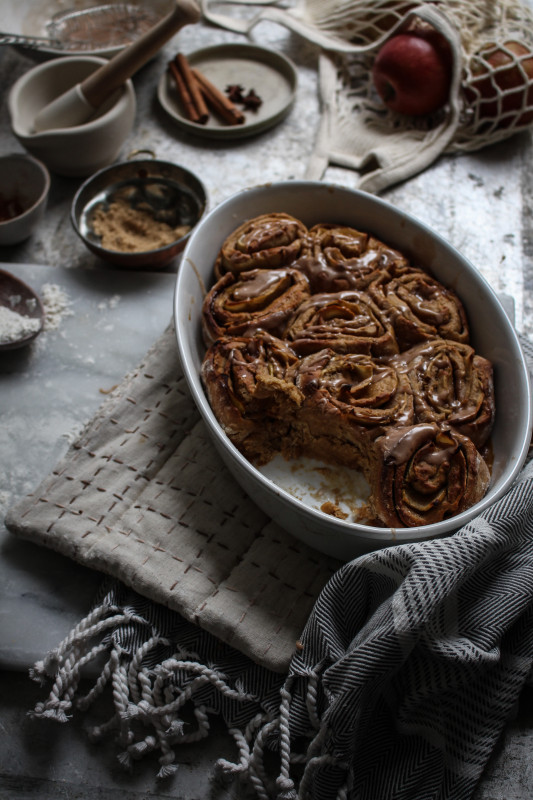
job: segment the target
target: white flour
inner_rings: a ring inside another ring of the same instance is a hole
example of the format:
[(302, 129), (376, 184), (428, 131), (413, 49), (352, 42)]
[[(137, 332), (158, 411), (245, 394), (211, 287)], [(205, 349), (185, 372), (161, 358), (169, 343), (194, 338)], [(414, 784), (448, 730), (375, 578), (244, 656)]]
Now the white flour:
[(121, 300), (121, 295), (114, 295), (108, 299), (103, 301), (98, 304), (98, 310), (103, 311), (108, 309), (113, 309), (117, 307)]
[(60, 325), (65, 316), (72, 316), (74, 313), (70, 307), (70, 300), (66, 292), (59, 285), (47, 283), (42, 286), (41, 291), (41, 297), (45, 312), (45, 317), (44, 330), (56, 330)]
[(7, 344), (18, 340), (38, 331), (41, 325), (40, 319), (22, 315), (6, 306), (0, 306), (0, 344)]
[[(0, 344), (7, 344), (15, 341), (39, 330), (41, 324), (39, 319), (28, 317), (15, 311), (14, 307), (18, 305), (21, 299), (19, 295), (14, 295), (8, 299), (9, 306), (0, 305)], [(45, 331), (57, 330), (65, 317), (75, 314), (70, 307), (71, 303), (67, 294), (59, 285), (48, 283), (42, 286), (40, 293), (45, 315), (43, 327)], [(35, 307), (35, 300), (27, 300), (28, 311)]]

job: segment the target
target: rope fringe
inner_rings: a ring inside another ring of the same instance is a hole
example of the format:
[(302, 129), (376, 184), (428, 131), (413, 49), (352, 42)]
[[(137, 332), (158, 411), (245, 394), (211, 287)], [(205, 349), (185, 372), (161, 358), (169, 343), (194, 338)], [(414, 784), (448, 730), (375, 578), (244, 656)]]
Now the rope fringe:
[[(159, 753), (158, 781), (171, 777), (178, 771), (174, 746), (203, 740), (211, 733), (209, 714), (214, 712), (199, 698), (206, 686), (211, 686), (223, 698), (240, 703), (259, 700), (256, 696), (246, 691), (239, 679), (230, 680), (216, 665), (202, 664), (181, 648), (174, 645), (165, 637), (155, 635), (143, 618), (106, 604), (106, 599), (76, 626), (60, 645), (30, 670), (31, 677), (42, 685), (52, 678), (53, 682), (48, 698), (37, 704), (30, 715), (66, 723), (75, 711), (85, 712), (107, 691), (112, 700), (113, 713), (107, 720), (87, 731), (92, 743), (112, 735), (120, 748), (116, 759), (125, 771), (132, 772), (134, 762), (154, 753)], [(254, 714), (242, 727), (228, 726), (228, 733), (235, 743), (236, 755), (234, 762), (221, 757), (214, 765), (215, 772), (223, 779), (249, 781), (259, 800), (296, 800), (300, 797), (290, 773), (292, 765), (305, 762), (305, 755), (292, 753), (289, 727), (290, 691), (286, 688), (281, 691), (279, 716), (262, 712)], [(140, 624), (147, 637), (131, 655), (115, 642), (111, 632), (132, 623)], [(313, 730), (320, 724), (316, 708), (316, 688), (319, 675), (310, 672), (306, 701)], [(107, 655), (90, 689), (84, 695), (79, 690), (86, 667)], [(266, 776), (265, 756), (279, 748), (280, 774), (276, 782)], [(161, 646), (175, 648), (175, 654), (152, 667), (145, 666), (152, 653)], [(180, 716), (186, 705), (189, 711), (186, 721)]]

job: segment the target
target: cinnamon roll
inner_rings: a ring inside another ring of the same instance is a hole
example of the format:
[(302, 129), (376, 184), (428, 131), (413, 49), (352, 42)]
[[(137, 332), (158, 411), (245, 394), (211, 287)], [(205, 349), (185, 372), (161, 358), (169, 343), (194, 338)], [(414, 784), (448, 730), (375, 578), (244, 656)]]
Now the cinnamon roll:
[[(338, 442), (347, 442), (357, 446), (356, 462), (359, 468), (366, 460), (366, 451), (375, 437), (383, 433), (384, 428), (393, 425), (407, 426), (414, 422), (413, 400), (408, 380), (389, 363), (382, 363), (368, 355), (356, 354), (341, 354), (328, 349), (301, 358), (287, 373), (301, 393), (303, 401), (293, 424), (296, 428), (306, 427), (312, 442), (320, 442), (318, 447), (310, 443), (306, 448), (307, 454), (322, 455), (334, 448), (337, 462), (341, 451)], [(353, 467), (342, 456), (341, 463)], [(354, 460), (350, 450), (350, 460)]]
[(490, 478), (488, 466), (471, 440), (447, 427), (431, 423), (422, 423), (414, 426), (393, 428), (375, 442), (375, 463), (367, 473), (372, 489), (371, 503), (377, 516), (386, 525), (392, 527), (410, 527), (435, 523), (456, 515), (470, 507), (482, 499), (488, 489)]
[(406, 266), (408, 262), (402, 254), (366, 233), (362, 233), (354, 228), (332, 224), (320, 224), (312, 227), (309, 232), (302, 256), (298, 259), (296, 266), (307, 275), (313, 293), (336, 292), (352, 289), (365, 289), (387, 270)]
[(355, 291), (317, 294), (302, 303), (288, 324), (284, 337), (290, 341), (293, 348), (299, 355), (305, 355), (328, 348), (341, 353), (360, 353), (378, 356), (391, 355), (398, 352), (393, 330), (385, 315), (366, 293)]
[[(456, 294), (398, 252), (369, 234), (338, 224), (318, 224), (309, 229), (286, 213), (273, 213), (250, 219), (226, 239), (215, 264), (216, 283), (205, 296), (202, 312), (203, 337), (208, 348), (202, 367), (202, 377), (210, 404), (224, 431), (247, 459), (264, 465), (279, 452), (289, 459), (302, 455), (363, 472), (371, 487), (370, 513), (365, 522), (396, 528), (428, 525), (451, 517), (476, 504), (485, 494), (489, 485), (490, 436), (495, 416), (492, 365), (471, 347), (465, 309)], [(325, 501), (320, 508), (336, 506)], [(360, 509), (355, 518), (362, 521)]]
[(283, 331), (289, 319), (304, 300), (309, 299), (310, 293), (308, 280), (300, 271), (290, 268), (282, 268), (274, 270), (252, 270), (238, 274), (227, 273), (213, 286), (204, 299), (202, 315), (204, 341), (208, 345), (223, 336), (250, 336), (260, 328), (278, 337)]
[(469, 338), (469, 329), (463, 305), (455, 293), (447, 288), (423, 270), (402, 270), (390, 280), (385, 277), (369, 285), (368, 293), (386, 316), (393, 327), (400, 351), (420, 342), (439, 337), (460, 342), (467, 342)]
[(215, 264), (215, 274), (218, 279), (228, 271), (234, 273), (255, 269), (271, 269), (290, 265), (300, 255), (307, 232), (307, 228), (301, 221), (286, 213), (271, 213), (258, 216), (243, 223), (224, 241)]
[(407, 375), (412, 389), (416, 415), (418, 422), (444, 422), (472, 440), (478, 449), (486, 443), (493, 427), (495, 408), (492, 365), (488, 360), (477, 354), (470, 345), (447, 340), (436, 339), (412, 348), (390, 360), (395, 368)]
[(215, 342), (207, 351), (202, 364), (201, 375), (211, 407), (226, 434), (240, 451), (255, 463), (267, 463), (281, 448), (281, 438), (287, 435), (292, 407), (297, 408), (301, 403), (302, 397), (292, 381), (286, 379), (287, 371), (298, 361), (297, 357), (286, 343), (268, 334), (262, 333), (252, 337), (223, 338)]

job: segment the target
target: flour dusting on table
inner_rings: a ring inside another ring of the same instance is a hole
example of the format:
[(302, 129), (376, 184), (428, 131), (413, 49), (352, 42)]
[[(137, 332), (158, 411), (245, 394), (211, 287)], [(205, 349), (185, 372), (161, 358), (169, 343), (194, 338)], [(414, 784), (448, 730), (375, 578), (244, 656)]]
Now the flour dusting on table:
[(65, 317), (74, 315), (68, 295), (60, 286), (56, 284), (47, 283), (42, 286), (41, 293), (41, 297), (45, 312), (45, 317), (44, 330), (57, 330)]

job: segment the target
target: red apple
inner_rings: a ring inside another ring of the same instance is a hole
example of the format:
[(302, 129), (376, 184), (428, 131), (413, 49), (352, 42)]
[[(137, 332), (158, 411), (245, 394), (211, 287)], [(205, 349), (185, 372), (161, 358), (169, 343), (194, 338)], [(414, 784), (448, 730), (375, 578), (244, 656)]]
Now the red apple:
[(444, 36), (434, 29), (416, 28), (393, 36), (387, 40), (377, 54), (372, 70), (372, 77), (376, 89), (386, 106), (392, 110), (403, 114), (420, 116), (433, 113), (445, 105), (449, 96), (452, 74), (452, 59), (450, 46)]
[[(497, 120), (497, 127), (504, 128), (509, 126), (514, 120), (516, 125), (526, 125), (533, 122), (533, 50), (520, 42), (511, 40), (505, 42), (500, 46), (491, 43), (485, 47), (474, 57), (471, 69), (473, 77), (465, 87), (465, 98), (469, 104), (479, 103), (479, 120)], [(505, 93), (498, 104), (499, 89)], [(510, 112), (519, 112), (523, 107), (525, 111), (518, 115)], [(504, 115), (500, 120), (500, 115)]]

